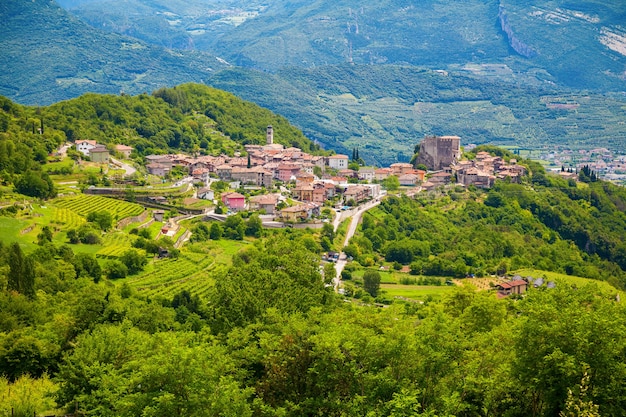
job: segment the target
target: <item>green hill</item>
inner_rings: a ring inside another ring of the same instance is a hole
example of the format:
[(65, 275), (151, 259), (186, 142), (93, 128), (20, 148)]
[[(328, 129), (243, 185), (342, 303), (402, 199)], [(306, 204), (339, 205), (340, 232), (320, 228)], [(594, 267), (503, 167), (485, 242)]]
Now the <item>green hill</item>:
[(252, 103), (241, 100), (229, 93), (198, 84), (185, 84), (171, 89), (165, 88), (155, 91), (152, 95), (142, 94), (135, 96), (90, 94), (44, 107), (29, 107), (16, 104), (0, 96), (0, 185), (13, 185), (22, 193), (30, 196), (47, 198), (55, 195), (56, 191), (47, 174), (40, 171), (48, 158), (63, 142), (84, 139), (95, 140), (110, 147), (114, 144), (122, 143), (133, 147), (140, 156), (153, 153), (182, 152), (204, 154), (232, 153), (236, 150), (243, 150), (243, 145), (250, 143), (264, 144), (266, 126), (271, 125), (275, 127), (275, 143), (298, 147), (306, 151), (315, 151), (320, 148), (307, 139), (300, 130), (290, 125), (286, 119)]

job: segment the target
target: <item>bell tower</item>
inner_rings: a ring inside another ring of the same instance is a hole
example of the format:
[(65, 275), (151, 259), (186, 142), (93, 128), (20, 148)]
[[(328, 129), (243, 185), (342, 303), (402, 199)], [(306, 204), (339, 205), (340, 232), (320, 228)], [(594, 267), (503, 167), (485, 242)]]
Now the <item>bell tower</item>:
[(270, 124), (268, 127), (267, 125), (266, 136), (266, 145), (271, 145), (273, 144), (274, 136), (273, 128)]

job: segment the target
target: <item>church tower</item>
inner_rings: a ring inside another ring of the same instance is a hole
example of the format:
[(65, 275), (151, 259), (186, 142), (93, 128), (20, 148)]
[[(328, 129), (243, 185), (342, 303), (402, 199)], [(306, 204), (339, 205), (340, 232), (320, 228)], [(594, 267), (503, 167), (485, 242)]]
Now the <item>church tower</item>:
[(273, 143), (274, 137), (273, 128), (270, 124), (268, 127), (267, 125), (266, 136), (266, 145), (272, 145)]

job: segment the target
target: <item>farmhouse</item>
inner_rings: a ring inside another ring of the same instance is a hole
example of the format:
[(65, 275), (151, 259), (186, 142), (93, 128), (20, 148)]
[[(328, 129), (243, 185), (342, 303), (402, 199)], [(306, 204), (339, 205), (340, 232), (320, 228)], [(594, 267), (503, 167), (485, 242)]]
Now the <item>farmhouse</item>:
[(527, 282), (521, 279), (511, 281), (502, 283), (495, 285), (498, 291), (498, 295), (501, 297), (507, 296), (513, 294), (522, 294), (526, 292), (528, 284)]
[(75, 142), (76, 149), (84, 155), (86, 156), (90, 156), (90, 150), (94, 148), (97, 144), (97, 142), (93, 140), (79, 140)]
[(133, 150), (133, 147), (121, 144), (119, 144), (115, 146), (115, 151), (119, 153), (126, 159), (130, 158), (130, 156)]
[(102, 163), (107, 163), (109, 160), (109, 152), (107, 148), (103, 145), (99, 145), (99, 144), (89, 150), (89, 155), (91, 159), (93, 162)]

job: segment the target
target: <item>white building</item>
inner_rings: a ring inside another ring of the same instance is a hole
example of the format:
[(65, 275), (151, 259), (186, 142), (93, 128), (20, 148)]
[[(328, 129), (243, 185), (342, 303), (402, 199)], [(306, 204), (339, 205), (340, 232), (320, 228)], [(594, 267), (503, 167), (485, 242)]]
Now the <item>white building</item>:
[(337, 154), (339, 155), (334, 155), (327, 157), (327, 165), (331, 168), (337, 169), (338, 170), (343, 169), (347, 169), (348, 165), (349, 159), (347, 155)]
[(89, 156), (90, 150), (96, 147), (97, 146), (97, 142), (93, 140), (79, 140), (75, 142), (76, 149), (80, 152), (84, 154), (85, 156)]

